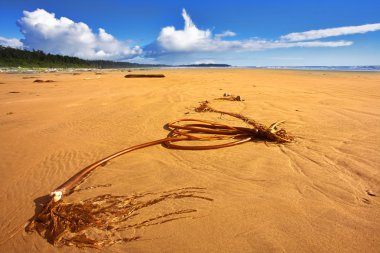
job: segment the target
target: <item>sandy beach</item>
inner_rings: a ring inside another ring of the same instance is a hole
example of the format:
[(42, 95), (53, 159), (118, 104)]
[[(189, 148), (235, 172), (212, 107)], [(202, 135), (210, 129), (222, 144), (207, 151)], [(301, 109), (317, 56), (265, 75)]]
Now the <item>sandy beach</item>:
[[(133, 70), (133, 73), (165, 74), (165, 78), (124, 78), (126, 71), (83, 72), (75, 75), (71, 73), (0, 74), (0, 230), (0, 252), (380, 252), (380, 72), (336, 72), (246, 69), (157, 69), (152, 70)], [(296, 138), (293, 143), (280, 144), (258, 141), (222, 149), (202, 151), (171, 150), (159, 145), (136, 151), (117, 158), (100, 167), (80, 186), (81, 190), (67, 197), (65, 201), (76, 202), (103, 194), (131, 196), (144, 196), (146, 202), (165, 193), (181, 194), (196, 193), (199, 197), (179, 198), (168, 198), (157, 204), (142, 208), (130, 222), (142, 224), (126, 231), (125, 235), (139, 237), (134, 241), (119, 243), (99, 250), (70, 247), (55, 247), (37, 233), (27, 234), (22, 228), (34, 214), (39, 199), (64, 182), (82, 168), (104, 157), (127, 147), (167, 137), (168, 132), (164, 127), (166, 123), (185, 117), (211, 120), (232, 125), (245, 124), (224, 115), (206, 112), (197, 114), (193, 109), (202, 101), (221, 97), (225, 92), (240, 96), (245, 101), (214, 101), (213, 106), (218, 109), (242, 114), (268, 126), (276, 121), (285, 120), (284, 128)], [(35, 79), (55, 81), (35, 83)]]

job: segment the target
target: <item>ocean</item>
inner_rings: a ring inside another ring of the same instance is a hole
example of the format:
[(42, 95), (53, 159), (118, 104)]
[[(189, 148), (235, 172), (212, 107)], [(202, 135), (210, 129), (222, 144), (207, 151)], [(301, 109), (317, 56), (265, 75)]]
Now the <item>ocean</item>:
[(380, 71), (380, 65), (371, 65), (367, 66), (262, 66), (264, 67), (257, 66), (253, 66), (248, 68), (253, 68), (278, 69), (284, 69), (305, 70), (310, 70), (331, 71), (358, 71), (375, 72)]

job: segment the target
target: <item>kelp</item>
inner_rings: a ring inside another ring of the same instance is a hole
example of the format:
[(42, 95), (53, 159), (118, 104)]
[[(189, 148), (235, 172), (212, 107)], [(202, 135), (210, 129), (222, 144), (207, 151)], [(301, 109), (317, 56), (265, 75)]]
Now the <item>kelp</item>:
[(106, 194), (86, 199), (77, 203), (67, 203), (62, 200), (55, 202), (50, 200), (37, 215), (32, 220), (26, 228), (27, 232), (37, 231), (42, 236), (55, 246), (70, 246), (100, 248), (122, 242), (128, 242), (138, 240), (142, 237), (136, 234), (140, 228), (157, 225), (181, 219), (189, 218), (193, 218), (197, 210), (193, 208), (180, 209), (158, 215), (146, 218), (147, 215), (141, 213), (152, 211), (147, 209), (155, 209), (161, 204), (168, 204), (173, 205), (177, 200), (186, 199), (214, 201), (206, 195), (205, 188), (193, 187), (188, 187), (169, 191), (154, 193), (150, 192), (128, 196), (117, 196), (110, 194)]
[[(153, 141), (127, 148), (94, 163), (81, 170), (52, 192), (48, 202), (44, 204), (42, 210), (37, 211), (25, 230), (29, 232), (37, 232), (55, 246), (70, 246), (99, 248), (117, 243), (138, 240), (142, 237), (136, 233), (142, 227), (151, 226), (186, 218), (193, 217), (197, 210), (193, 208), (181, 208), (149, 217), (140, 213), (149, 208), (156, 208), (160, 204), (169, 202), (172, 204), (181, 199), (213, 201), (206, 194), (206, 188), (193, 187), (183, 188), (164, 192), (135, 194), (131, 196), (116, 196), (109, 193), (74, 203), (67, 203), (61, 198), (85, 189), (78, 189), (79, 185), (99, 166), (105, 166), (108, 161), (129, 152), (154, 145), (161, 144), (171, 149), (200, 150), (215, 149), (233, 146), (253, 140), (260, 140), (278, 143), (284, 143), (293, 141), (293, 137), (286, 132), (286, 130), (278, 127), (283, 121), (276, 122), (268, 127), (256, 121), (237, 113), (226, 112), (213, 108), (208, 101), (202, 101), (198, 107), (193, 109), (197, 112), (207, 112), (225, 114), (245, 122), (250, 127), (237, 127), (205, 120), (193, 119), (180, 119), (166, 125), (170, 132), (166, 138)], [(227, 143), (208, 145), (183, 145), (173, 144), (182, 141), (209, 141), (211, 140), (231, 140)], [(242, 101), (240, 96), (227, 95), (220, 100)], [(106, 186), (109, 184), (84, 188), (89, 189)]]
[[(243, 115), (237, 113), (233, 113), (215, 109), (211, 106), (209, 101), (201, 101), (199, 106), (195, 108), (195, 112), (211, 112), (223, 114), (239, 119), (250, 125), (252, 130), (255, 132), (254, 137), (258, 139), (276, 142), (278, 143), (291, 142), (294, 140), (294, 137), (288, 134), (286, 130), (282, 128), (281, 129), (277, 128), (286, 121), (279, 121), (272, 124), (268, 127), (258, 122)], [(231, 99), (234, 99), (234, 96), (231, 96)], [(239, 98), (240, 100), (240, 95)]]

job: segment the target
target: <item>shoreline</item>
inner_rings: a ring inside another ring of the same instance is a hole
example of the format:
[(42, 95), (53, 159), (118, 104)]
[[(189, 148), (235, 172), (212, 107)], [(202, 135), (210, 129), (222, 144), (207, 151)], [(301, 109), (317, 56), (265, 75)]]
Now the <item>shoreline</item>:
[[(110, 71), (112, 72), (117, 71), (140, 70), (139, 71), (149, 70), (164, 69), (162, 70), (181, 69), (185, 70), (188, 69), (196, 69), (200, 70), (209, 69), (243, 69), (274, 70), (284, 70), (307, 71), (332, 72), (361, 72), (376, 73), (380, 72), (380, 65), (375, 65), (371, 66), (293, 66), (283, 66), (254, 67), (246, 66), (248, 67), (241, 66), (219, 67), (193, 67), (185, 66), (187, 67), (177, 66), (153, 67), (141, 67), (119, 68), (38, 68), (40, 67), (32, 68), (4, 67), (0, 67), (0, 73), (16, 74), (19, 73), (51, 73), (58, 72), (56, 73), (73, 72), (82, 72), (101, 71), (105, 72)], [(374, 69), (366, 69), (369, 67), (374, 67)]]

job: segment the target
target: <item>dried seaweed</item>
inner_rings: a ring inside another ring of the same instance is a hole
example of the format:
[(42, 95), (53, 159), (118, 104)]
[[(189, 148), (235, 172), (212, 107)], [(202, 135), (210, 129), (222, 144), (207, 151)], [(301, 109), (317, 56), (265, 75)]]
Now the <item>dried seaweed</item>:
[[(211, 112), (224, 114), (245, 121), (250, 127), (235, 127), (210, 121), (193, 119), (181, 119), (166, 125), (170, 132), (167, 138), (157, 140), (130, 147), (120, 151), (92, 164), (81, 170), (52, 192), (50, 199), (32, 219), (26, 228), (26, 232), (37, 232), (55, 246), (70, 246), (99, 248), (117, 243), (138, 240), (142, 237), (137, 233), (140, 228), (192, 217), (197, 210), (192, 208), (173, 210), (172, 205), (180, 199), (213, 201), (207, 196), (204, 188), (191, 187), (156, 193), (147, 193), (130, 196), (116, 196), (108, 194), (91, 198), (75, 203), (66, 203), (60, 198), (81, 191), (78, 187), (98, 166), (103, 166), (111, 159), (135, 150), (163, 143), (168, 148), (195, 150), (202, 150), (229, 147), (257, 139), (279, 143), (290, 142), (294, 139), (283, 129), (277, 129), (283, 121), (274, 123), (268, 127), (240, 114), (222, 111), (213, 108), (207, 100), (194, 109), (198, 112)], [(227, 140), (231, 140), (227, 143), (204, 146), (186, 145), (173, 144), (182, 141), (192, 141)], [(158, 204), (171, 203), (171, 212), (164, 210), (158, 215), (152, 217), (141, 212), (154, 206), (156, 212)], [(241, 101), (241, 97), (228, 95), (221, 100)], [(88, 190), (96, 188), (110, 186), (106, 184), (85, 188), (81, 190)]]
[(66, 203), (62, 200), (57, 202), (51, 201), (44, 206), (42, 211), (36, 215), (26, 229), (27, 232), (37, 231), (43, 237), (56, 246), (71, 246), (99, 248), (112, 245), (116, 243), (133, 241), (142, 238), (137, 233), (140, 228), (157, 225), (181, 219), (192, 217), (197, 210), (192, 208), (175, 210), (151, 217), (142, 214), (145, 209), (158, 207), (158, 205), (167, 204), (173, 205), (177, 201), (181, 199), (197, 199), (211, 201), (213, 200), (206, 196), (204, 188), (194, 187), (189, 187), (156, 193), (146, 193), (129, 196), (116, 196), (107, 194), (87, 199), (78, 203)]
[(197, 112), (213, 112), (228, 115), (238, 119), (242, 120), (251, 126), (252, 130), (256, 130), (255, 138), (259, 139), (272, 141), (280, 143), (287, 142), (291, 142), (295, 139), (286, 132), (286, 130), (282, 128), (278, 130), (278, 126), (285, 122), (283, 121), (279, 121), (272, 124), (268, 127), (262, 124), (243, 115), (236, 113), (227, 112), (215, 109), (211, 106), (209, 101), (202, 101), (199, 106), (194, 109)]

